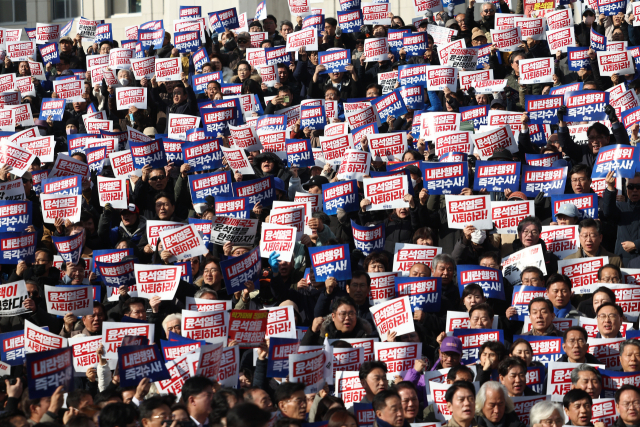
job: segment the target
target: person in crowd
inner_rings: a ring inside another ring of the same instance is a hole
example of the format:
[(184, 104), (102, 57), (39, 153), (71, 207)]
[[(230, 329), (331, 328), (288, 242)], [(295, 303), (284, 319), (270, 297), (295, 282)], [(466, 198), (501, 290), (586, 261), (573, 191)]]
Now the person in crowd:
[(516, 427), (523, 427), (524, 425), (519, 419), (514, 410), (514, 405), (504, 386), (497, 382), (493, 381), (489, 381), (482, 385), (477, 393), (475, 409), (476, 413), (476, 421), (478, 426), (502, 425)]
[(583, 363), (572, 370), (571, 375), (572, 389), (578, 389), (583, 390), (589, 394), (594, 399), (599, 398), (603, 386), (602, 377), (599, 371), (586, 363)]

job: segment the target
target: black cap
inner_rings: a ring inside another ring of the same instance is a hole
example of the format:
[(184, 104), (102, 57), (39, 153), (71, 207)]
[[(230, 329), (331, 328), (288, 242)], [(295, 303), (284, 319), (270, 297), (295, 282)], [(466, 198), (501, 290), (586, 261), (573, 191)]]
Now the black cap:
[(414, 165), (408, 165), (406, 168), (406, 170), (408, 170), (410, 174), (421, 175), (421, 171), (420, 168)]
[(316, 175), (311, 178), (307, 183), (303, 185), (304, 190), (308, 190), (312, 187), (317, 186), (321, 188), (323, 184), (328, 184), (329, 180), (325, 177), (320, 175)]
[(66, 125), (65, 126), (73, 125), (77, 128), (79, 128), (79, 122), (77, 118), (71, 117), (66, 121)]
[(504, 148), (496, 148), (488, 160), (496, 160), (513, 161), (513, 157), (512, 153), (508, 150)]

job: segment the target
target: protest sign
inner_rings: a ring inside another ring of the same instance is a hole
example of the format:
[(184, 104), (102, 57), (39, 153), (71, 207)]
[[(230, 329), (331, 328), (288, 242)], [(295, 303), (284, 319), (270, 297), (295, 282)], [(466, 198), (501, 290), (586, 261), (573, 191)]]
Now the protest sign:
[(515, 201), (503, 201), (499, 202), (493, 201), (491, 203), (491, 212), (493, 222), (499, 234), (516, 234), (518, 225), (524, 218), (535, 215), (534, 200)]
[(474, 225), (477, 229), (481, 229), (489, 230), (493, 228), (490, 207), (490, 196), (469, 196), (447, 195), (445, 196), (448, 224), (451, 229), (463, 229), (468, 225)]
[[(558, 122), (557, 110), (563, 105), (563, 96), (561, 95), (550, 96), (546, 95), (525, 95), (526, 111), (528, 112), (530, 123), (539, 124), (557, 124)], [(521, 63), (520, 67), (525, 67)]]
[[(32, 219), (32, 201), (22, 201), (0, 200), (0, 232), (4, 233), (7, 232), (25, 231), (27, 227), (33, 224)], [(2, 247), (3, 250), (10, 249)]]
[[(369, 135), (368, 138), (369, 146), (372, 157), (374, 161), (382, 159), (383, 161), (400, 160), (406, 150), (407, 144), (406, 132), (394, 132), (380, 135)], [(397, 94), (393, 92), (387, 96)], [(398, 94), (398, 100), (400, 95)]]
[(59, 348), (25, 355), (28, 368), (28, 390), (30, 399), (36, 399), (40, 398), (51, 397), (59, 386), (63, 386), (67, 392), (72, 391), (74, 387), (72, 350), (69, 348)]
[(296, 52), (302, 47), (309, 51), (318, 50), (318, 31), (314, 28), (307, 28), (289, 34), (286, 40), (286, 52)]
[(467, 162), (441, 164), (443, 163), (433, 163), (429, 162), (420, 164), (422, 171), (424, 186), (431, 194), (459, 194), (463, 188), (468, 187), (468, 167)]
[(133, 289), (131, 287), (135, 287), (135, 291), (137, 296), (137, 291), (134, 269), (135, 259), (131, 259), (127, 261), (105, 262), (95, 260), (95, 269), (105, 286), (114, 287), (118, 295), (117, 289), (121, 286), (125, 286), (129, 287), (129, 296), (133, 296), (132, 293)]
[(182, 63), (179, 57), (175, 58), (156, 58), (155, 63), (155, 74), (156, 80), (160, 82), (176, 80), (179, 81), (181, 80), (182, 67)]
[(377, 305), (370, 308), (374, 322), (382, 341), (386, 341), (387, 334), (390, 332), (396, 332), (398, 336), (406, 334), (414, 331), (414, 327), (412, 318), (410, 301), (408, 296), (394, 299)]
[(2, 253), (2, 260), (4, 264), (17, 264), (21, 261), (30, 262), (35, 262), (36, 240), (36, 233), (17, 232), (19, 233), (7, 232), (9, 233), (3, 233), (0, 239), (0, 246)]
[(596, 194), (579, 194), (577, 195), (555, 195), (551, 197), (552, 207), (552, 220), (557, 222), (557, 214), (562, 205), (569, 203), (575, 205), (580, 214), (579, 219), (589, 218), (598, 219), (598, 199)]
[(26, 353), (38, 353), (49, 350), (67, 347), (67, 339), (59, 336), (35, 325), (28, 320), (25, 320), (24, 327), (24, 347)]
[(545, 21), (543, 17), (533, 18), (516, 17), (514, 20), (515, 26), (521, 29), (522, 40), (526, 40), (530, 38), (534, 40), (545, 40)]
[(84, 231), (81, 232), (70, 236), (57, 237), (59, 236), (52, 236), (53, 242), (59, 254), (65, 263), (77, 264), (81, 255), (84, 237)]
[(536, 197), (541, 191), (546, 196), (558, 194), (564, 194), (567, 172), (568, 167), (552, 168), (525, 165), (522, 168), (522, 178), (521, 189), (527, 196)]
[(317, 393), (323, 386), (325, 382), (324, 375), (324, 368), (326, 361), (326, 356), (324, 351), (302, 354), (289, 354), (289, 382), (305, 383), (305, 393)]
[(513, 28), (504, 30), (490, 30), (491, 39), (492, 39), (494, 46), (496, 46), (499, 51), (504, 52), (510, 52), (516, 50), (521, 42), (522, 36), (520, 27)]
[(376, 272), (374, 273), (369, 273), (371, 281), (369, 295), (369, 301), (372, 306), (396, 298), (396, 292), (395, 279), (399, 277), (400, 273), (396, 272), (386, 273)]
[(74, 223), (79, 221), (81, 212), (82, 196), (69, 196), (53, 194), (41, 194), (41, 204), (44, 222), (50, 224), (54, 224), (57, 218), (67, 219)]
[(521, 285), (521, 273), (526, 267), (533, 266), (539, 268), (546, 275), (546, 268), (541, 245), (537, 244), (523, 249), (503, 258), (501, 262), (503, 277), (515, 286)]
[(402, 176), (392, 176), (377, 178), (371, 178), (363, 180), (364, 196), (371, 202), (366, 207), (367, 210), (380, 210), (398, 208), (405, 208), (409, 207), (409, 203), (404, 200), (404, 196), (408, 194), (408, 181), (406, 175)]
[(327, 214), (332, 215), (336, 214), (338, 208), (342, 208), (347, 212), (353, 212), (359, 209), (359, 203), (357, 189), (357, 183), (354, 179), (349, 181), (345, 181), (327, 184), (323, 184), (322, 189), (323, 199), (323, 209)]
[(182, 310), (182, 322), (181, 326), (182, 336), (195, 340), (203, 340), (211, 343), (215, 343), (221, 339), (226, 337), (229, 331), (229, 313), (225, 311), (206, 312), (202, 312), (186, 310)]
[(598, 153), (595, 163), (593, 167), (592, 178), (599, 179), (605, 178), (610, 171), (614, 171), (617, 178), (633, 178), (635, 171), (635, 147), (617, 144), (604, 147)]
[(475, 70), (477, 65), (478, 57), (479, 52), (477, 48), (453, 48), (449, 53), (445, 65), (449, 66), (454, 67), (460, 70)]
[(114, 322), (104, 322), (102, 329), (102, 342), (104, 346), (105, 354), (104, 358), (111, 359), (118, 359), (118, 350), (122, 345), (123, 338), (126, 336), (143, 336), (153, 343), (155, 329), (154, 324), (140, 323)]
[(144, 78), (151, 79), (155, 72), (155, 57), (139, 58), (130, 58), (131, 70), (133, 73), (136, 80), (141, 80)]
[(411, 306), (413, 312), (419, 310), (436, 313), (440, 311), (442, 300), (442, 284), (440, 278), (395, 277), (395, 287), (396, 293), (399, 297), (408, 296)]
[(503, 192), (506, 188), (516, 192), (519, 188), (520, 168), (520, 163), (512, 162), (482, 161), (477, 161), (476, 166), (476, 172), (474, 182), (474, 189), (478, 191), (484, 188), (488, 191), (493, 192), (498, 191)]
[(127, 110), (131, 107), (135, 107), (143, 110), (147, 109), (147, 88), (133, 87), (119, 87), (115, 89), (117, 110)]
[(597, 52), (597, 61), (601, 76), (611, 76), (614, 74), (622, 75), (627, 74), (635, 74), (635, 65), (633, 57), (630, 51), (616, 52), (601, 51)]
[(609, 258), (606, 256), (602, 257), (596, 257), (568, 259), (558, 261), (558, 268), (560, 273), (569, 277), (574, 288), (592, 284), (598, 282), (598, 270), (604, 265), (608, 264)]
[(265, 338), (267, 322), (269, 313), (263, 310), (231, 310), (230, 315), (229, 332), (228, 336), (229, 340), (235, 340), (241, 348), (245, 348), (258, 347)]
[(407, 276), (410, 269), (415, 263), (423, 263), (430, 267), (432, 259), (438, 254), (442, 253), (442, 248), (420, 245), (401, 243), (396, 243), (393, 261), (393, 271), (402, 271), (404, 276)]
[(153, 381), (157, 381), (169, 379), (170, 375), (166, 368), (157, 346), (153, 345), (141, 345), (137, 346), (127, 346), (119, 347), (117, 351), (118, 367), (121, 374), (121, 383), (126, 387), (136, 385), (144, 378), (148, 378)]
[[(150, 299), (158, 295), (163, 300), (171, 301), (174, 297), (180, 281), (181, 268), (176, 266), (163, 266), (139, 264), (134, 264), (134, 272), (138, 289), (138, 296)], [(187, 226), (192, 228), (192, 225)]]
[(2, 300), (2, 304), (0, 304), (0, 317), (9, 317), (24, 314), (30, 312), (23, 305), (24, 301), (29, 297), (25, 282), (22, 280), (14, 282), (0, 285), (0, 299)]
[(505, 148), (512, 152), (517, 152), (517, 145), (514, 140), (513, 135), (509, 126), (501, 126), (501, 127), (485, 132), (474, 134), (473, 139), (474, 145), (482, 160), (487, 160), (497, 148)]
[(567, 52), (568, 47), (574, 47), (576, 43), (575, 35), (573, 26), (568, 27), (570, 28), (565, 27), (553, 30), (550, 30), (546, 32), (547, 43), (549, 44), (550, 51), (555, 52), (560, 51), (564, 53)]
[(502, 273), (498, 270), (492, 268), (479, 266), (467, 265), (459, 265), (457, 269), (458, 284), (461, 296), (465, 287), (472, 283), (478, 283), (483, 289), (485, 298), (490, 298), (504, 300), (505, 298), (505, 288), (503, 282)]
[(309, 251), (316, 280), (320, 282), (325, 281), (328, 277), (332, 277), (338, 280), (347, 280), (351, 278), (351, 266), (349, 249), (349, 245), (335, 245), (309, 248)]
[(279, 260), (284, 261), (290, 261), (292, 257), (297, 230), (292, 227), (263, 223), (261, 231), (260, 248), (261, 258), (269, 258), (270, 254), (274, 251), (280, 254)]
[(529, 316), (528, 304), (533, 298), (544, 297), (546, 296), (546, 289), (535, 286), (515, 286), (513, 292), (511, 306), (517, 310), (516, 320), (523, 321)]
[(548, 250), (556, 254), (561, 259), (577, 251), (580, 245), (577, 228), (577, 226), (543, 226), (540, 237), (545, 243)]
[(63, 153), (58, 153), (57, 157), (49, 176), (50, 178), (77, 175), (84, 177), (89, 176), (89, 169), (87, 164), (73, 158)]
[(49, 314), (63, 316), (68, 313), (72, 313), (77, 316), (91, 315), (93, 312), (93, 291), (89, 286), (77, 287), (51, 286), (45, 285), (45, 291), (47, 310)]

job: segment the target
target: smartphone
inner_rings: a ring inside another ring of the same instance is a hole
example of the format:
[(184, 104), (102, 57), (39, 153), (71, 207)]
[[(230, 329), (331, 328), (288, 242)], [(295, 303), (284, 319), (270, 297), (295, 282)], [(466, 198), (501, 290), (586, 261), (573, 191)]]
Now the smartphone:
[(283, 102), (287, 103), (289, 102), (289, 98), (288, 95), (283, 97)]

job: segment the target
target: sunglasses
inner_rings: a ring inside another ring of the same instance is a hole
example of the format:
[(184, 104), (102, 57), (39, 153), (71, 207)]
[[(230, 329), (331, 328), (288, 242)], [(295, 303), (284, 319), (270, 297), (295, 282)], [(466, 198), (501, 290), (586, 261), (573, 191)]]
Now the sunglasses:
[(630, 190), (640, 190), (640, 184), (627, 184), (627, 189)]
[(249, 41), (248, 39), (240, 38), (238, 38), (238, 43), (248, 43)]
[(155, 181), (164, 180), (166, 178), (166, 174), (165, 176), (156, 176), (149, 178), (150, 181), (154, 181), (155, 183)]

